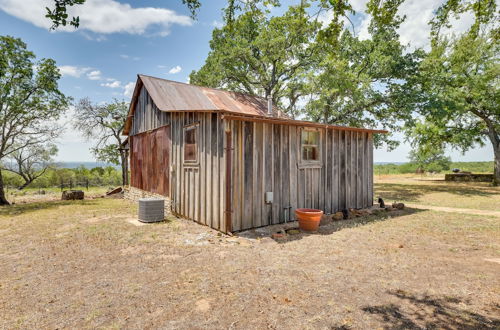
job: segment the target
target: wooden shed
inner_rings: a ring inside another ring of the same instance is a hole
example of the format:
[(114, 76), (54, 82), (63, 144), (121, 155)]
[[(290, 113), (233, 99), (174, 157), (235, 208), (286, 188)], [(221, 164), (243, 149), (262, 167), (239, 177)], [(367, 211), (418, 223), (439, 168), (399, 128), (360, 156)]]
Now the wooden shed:
[(172, 212), (224, 232), (232, 232), (295, 220), (294, 209), (299, 208), (316, 208), (331, 213), (348, 208), (366, 208), (373, 204), (373, 134), (386, 131), (328, 125), (291, 119), (260, 97), (186, 84), (138, 74), (137, 81), (124, 131), (129, 136), (131, 187), (165, 196), (170, 202)]

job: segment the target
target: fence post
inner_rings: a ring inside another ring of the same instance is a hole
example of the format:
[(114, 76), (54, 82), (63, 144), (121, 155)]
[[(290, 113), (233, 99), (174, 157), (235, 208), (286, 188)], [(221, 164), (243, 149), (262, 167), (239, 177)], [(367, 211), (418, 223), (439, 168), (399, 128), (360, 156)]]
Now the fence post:
[(87, 192), (89, 188), (89, 181), (87, 177), (86, 179), (86, 188)]
[(71, 191), (73, 187), (73, 185), (72, 178), (71, 180), (70, 178), (70, 182), (69, 185)]
[(63, 180), (61, 177), (61, 185), (60, 183), (61, 192), (62, 192), (64, 187)]

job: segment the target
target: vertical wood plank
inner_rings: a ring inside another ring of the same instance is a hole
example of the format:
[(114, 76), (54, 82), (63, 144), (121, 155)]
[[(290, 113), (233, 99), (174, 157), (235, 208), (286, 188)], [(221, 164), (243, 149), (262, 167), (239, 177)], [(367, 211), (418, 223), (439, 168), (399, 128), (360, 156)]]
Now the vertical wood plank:
[(243, 223), (242, 228), (244, 229), (251, 228), (253, 224), (253, 195), (252, 191), (253, 183), (253, 138), (253, 122), (243, 122), (244, 128), (243, 134), (244, 132), (243, 158), (244, 162), (243, 167), (243, 185), (244, 189), (243, 204), (244, 211), (243, 216)]
[(274, 193), (273, 196), (274, 200), (273, 205), (273, 224), (281, 222), (281, 217), (282, 213), (280, 209), (282, 208), (281, 205), (281, 167), (280, 169), (282, 155), (281, 154), (281, 129), (282, 125), (273, 125), (273, 189)]
[(212, 112), (211, 117), (211, 164), (212, 168), (211, 187), (211, 207), (212, 211), (211, 216), (211, 226), (215, 226), (218, 221), (219, 208), (218, 193), (218, 183), (219, 185), (218, 176), (219, 169), (218, 165), (217, 144), (218, 131), (217, 130), (217, 114)]
[(340, 157), (339, 162), (340, 169), (339, 174), (339, 208), (344, 209), (347, 207), (346, 202), (346, 190), (347, 192), (346, 183), (346, 131), (339, 131), (340, 138), (339, 141), (340, 142), (339, 147), (339, 153)]
[[(273, 192), (273, 124), (265, 123), (263, 124), (264, 130), (265, 142), (264, 140), (265, 148), (265, 192)], [(265, 204), (263, 220), (265, 221), (265, 225), (273, 224), (273, 204)]]
[(254, 132), (253, 155), (254, 153), (253, 164), (254, 171), (253, 180), (253, 205), (254, 217), (253, 222), (255, 227), (259, 227), (262, 226), (262, 214), (264, 199), (264, 183), (263, 179), (264, 175), (263, 170), (264, 140), (263, 133), (263, 123), (254, 123)]
[(290, 221), (291, 217), (290, 210), (290, 179), (289, 181), (290, 173), (290, 162), (289, 129), (290, 125), (281, 125), (281, 148), (282, 152), (281, 159), (281, 166), (282, 170), (281, 177), (281, 206), (282, 214), (281, 221)]
[(226, 204), (225, 192), (226, 172), (226, 168), (225, 135), (226, 137), (224, 121), (222, 120), (222, 116), (219, 112), (217, 115), (218, 121), (218, 142), (219, 164), (219, 221), (218, 228), (225, 232), (226, 230), (226, 220), (225, 216)]
[(297, 179), (298, 175), (297, 170), (297, 154), (298, 150), (297, 143), (297, 126), (289, 126), (289, 146), (290, 158), (289, 156), (290, 165), (289, 163), (290, 173), (289, 179), (290, 185), (290, 207), (291, 205), (290, 213), (291, 219), (295, 221), (295, 209), (298, 208), (298, 200), (297, 202), (298, 194), (298, 188)]

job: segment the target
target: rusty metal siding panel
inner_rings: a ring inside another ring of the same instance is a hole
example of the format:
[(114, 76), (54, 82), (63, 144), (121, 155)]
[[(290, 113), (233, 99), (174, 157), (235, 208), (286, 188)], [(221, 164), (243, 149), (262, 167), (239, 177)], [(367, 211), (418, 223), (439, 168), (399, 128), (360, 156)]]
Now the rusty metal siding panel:
[(169, 188), (170, 180), (169, 169), (170, 147), (170, 129), (167, 125), (153, 131), (140, 134), (131, 137), (131, 150), (130, 154), (131, 172), (131, 186), (147, 191), (169, 196)]

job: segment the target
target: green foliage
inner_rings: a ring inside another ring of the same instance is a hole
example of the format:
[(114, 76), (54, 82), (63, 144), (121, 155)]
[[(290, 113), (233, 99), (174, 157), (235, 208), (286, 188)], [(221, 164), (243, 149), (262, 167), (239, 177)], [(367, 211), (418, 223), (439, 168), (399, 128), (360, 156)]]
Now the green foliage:
[[(415, 74), (409, 80), (413, 97), (413, 102), (406, 103), (410, 112), (416, 110), (418, 115), (415, 120), (408, 121), (410, 139), (417, 145), (425, 145), (441, 148), (446, 145), (465, 151), (478, 145), (482, 146), (489, 141), (492, 145), (495, 157), (495, 174), (496, 182), (500, 182), (500, 93), (499, 85), (500, 67), (499, 58), (500, 52), (498, 15), (480, 14), (476, 13), (476, 20), (471, 29), (461, 35), (448, 38), (436, 36), (432, 44), (432, 49), (424, 58)], [(475, 5), (471, 5), (458, 10), (462, 12), (468, 8), (475, 11)]]
[(440, 149), (430, 148), (419, 148), (421, 149), (412, 150), (409, 155), (410, 163), (416, 165), (417, 170), (427, 172), (436, 172), (438, 173), (450, 169), (451, 158), (444, 155), (444, 150)]
[[(412, 163), (408, 162), (403, 164), (374, 164), (374, 175), (403, 174), (413, 174), (417, 172), (418, 166), (416, 163)], [(451, 162), (448, 169), (443, 170), (441, 171), (448, 172), (453, 168), (457, 168), (463, 171), (466, 171), (474, 173), (491, 173), (493, 170), (493, 162), (492, 161), (488, 162)], [(438, 172), (434, 167), (428, 170)]]
[[(346, 27), (341, 19), (334, 18), (328, 27), (320, 31), (317, 40), (319, 62), (310, 75), (308, 83), (311, 97), (305, 109), (309, 119), (326, 123), (372, 128), (381, 126), (391, 132), (398, 132), (401, 128), (401, 123), (412, 114), (400, 105), (406, 102), (407, 93), (405, 80), (414, 70), (422, 54), (421, 51), (407, 53), (407, 47), (400, 43), (397, 31), (404, 18), (397, 15), (398, 8), (402, 1), (369, 1), (367, 5), (367, 13), (373, 16), (368, 30), (372, 38), (362, 40)], [(383, 140), (391, 148), (396, 146), (397, 142), (390, 139), (390, 135), (377, 135), (374, 143), (378, 146)], [(347, 7), (336, 4), (340, 11), (339, 16), (351, 10)]]
[[(38, 177), (31, 183), (29, 187), (34, 188), (53, 188), (60, 187), (62, 182), (66, 187), (72, 184), (72, 186), (85, 186), (88, 181), (89, 186), (116, 186), (121, 185), (121, 171), (114, 167), (110, 166), (104, 168), (100, 167), (89, 169), (83, 166), (74, 169), (64, 168), (49, 168), (39, 177)], [(12, 189), (16, 189), (21, 186), (24, 182), (23, 178), (17, 174), (12, 172), (2, 172), (4, 184)]]
[[(401, 104), (405, 104), (408, 93), (405, 83), (406, 77), (415, 70), (422, 55), (421, 51), (408, 53), (406, 47), (400, 44), (397, 30), (404, 19), (396, 14), (402, 0), (381, 1), (371, 0), (366, 9), (373, 18), (369, 28), (371, 39), (362, 40), (344, 26), (344, 18), (354, 11), (347, 0), (323, 0), (318, 2), (303, 0), (299, 6), (292, 6), (281, 16), (273, 17), (266, 11), (254, 6), (247, 7), (239, 16), (220, 29), (215, 29), (210, 44), (211, 50), (202, 69), (191, 73), (190, 82), (195, 84), (244, 92), (265, 97), (272, 96), (274, 102), (292, 116), (305, 115), (311, 120), (320, 122), (371, 128), (382, 126), (392, 132), (401, 130), (402, 122), (412, 115)], [(312, 2), (319, 5), (321, 10), (333, 11), (333, 20), (324, 28), (307, 10)], [(397, 143), (386, 135), (377, 135), (374, 144), (379, 145), (383, 141), (393, 148)]]
[(495, 0), (447, 0), (439, 7), (430, 23), (431, 27), (431, 37), (435, 43), (440, 37), (442, 29), (451, 27), (450, 20), (452, 18), (458, 19), (461, 14), (468, 13), (473, 13), (475, 20), (470, 30), (471, 34), (476, 35), (479, 33), (481, 26), (493, 21), (498, 18), (496, 10), (497, 5)]
[(48, 168), (54, 166), (53, 157), (58, 154), (58, 149), (56, 145), (52, 143), (41, 143), (27, 146), (14, 152), (8, 156), (6, 160), (3, 162), (2, 167), (6, 170), (17, 174), (23, 178), (24, 182), (18, 189), (22, 189), (26, 187), (39, 177), (43, 175)]
[(317, 22), (308, 18), (305, 6), (292, 6), (280, 17), (269, 17), (267, 11), (254, 7), (244, 12), (230, 23), (219, 29), (215, 29), (210, 44), (211, 50), (202, 68), (191, 73), (190, 82), (195, 84), (243, 92), (264, 97), (272, 97), (273, 102), (292, 112), (300, 92), (298, 88), (301, 84), (307, 71), (311, 69), (315, 60), (316, 44), (312, 42), (321, 25)]
[(493, 171), (494, 165), (493, 161), (489, 161), (491, 162), (452, 162), (450, 166), (451, 169), (456, 168), (457, 168), (463, 171), (475, 173), (492, 173)]
[(68, 24), (76, 28), (79, 26), (79, 17), (73, 17), (72, 16), (70, 20), (67, 12), (67, 8), (75, 5), (79, 5), (83, 4), (86, 0), (54, 0), (54, 7), (53, 9), (46, 7), (47, 14), (44, 16), (50, 19), (53, 23), (51, 29), (55, 29), (61, 25), (65, 26)]
[[(7, 36), (0, 36), (0, 127), (2, 127), (2, 135), (0, 141), (0, 162), (4, 162), (5, 158), (32, 146), (41, 145), (56, 138), (60, 134), (61, 129), (57, 121), (67, 108), (70, 101), (58, 88), (58, 81), (61, 76), (54, 60), (50, 59), (35, 60), (35, 56), (32, 52), (27, 50), (26, 44), (19, 39)], [(3, 191), (3, 185), (0, 180), (0, 204), (7, 204)]]

